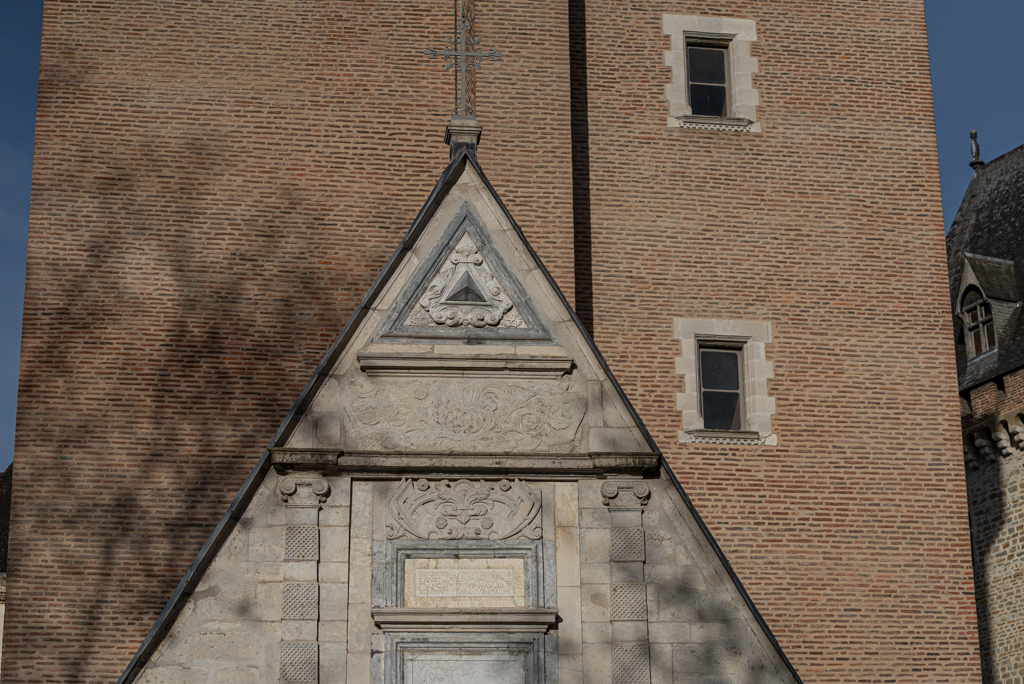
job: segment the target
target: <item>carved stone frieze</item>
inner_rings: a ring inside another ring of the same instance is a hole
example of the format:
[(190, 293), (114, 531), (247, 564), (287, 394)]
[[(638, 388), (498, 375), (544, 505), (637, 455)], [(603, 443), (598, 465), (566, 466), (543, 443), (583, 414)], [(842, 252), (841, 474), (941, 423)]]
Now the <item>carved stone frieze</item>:
[(520, 480), (503, 480), (496, 482), (459, 480), (454, 482), (448, 480), (434, 481), (420, 480), (402, 480), (398, 490), (387, 503), (386, 535), (388, 539), (410, 538), (451, 540), (472, 539), (498, 540), (507, 539), (540, 539), (542, 532), (540, 517), (541, 498)]
[(318, 506), (326, 500), (331, 492), (327, 481), (318, 477), (289, 476), (282, 479), (279, 485), (279, 492), (282, 500), (287, 504), (295, 506)]
[(606, 506), (621, 508), (639, 508), (647, 503), (651, 495), (650, 486), (644, 482), (629, 481), (625, 482), (605, 481), (600, 488), (603, 502)]
[(411, 326), (424, 326), (441, 325), (452, 327), (472, 326), (478, 328), (489, 327), (526, 328), (525, 323), (503, 287), (469, 235), (465, 234), (445, 261), (439, 273), (435, 276), (418, 302), (418, 306), (412, 309), (404, 324)]
[(353, 379), (353, 396), (346, 410), (348, 434), (361, 449), (443, 452), (483, 451), (573, 451), (578, 444), (580, 427), (586, 411), (586, 397), (573, 386), (568, 378), (541, 382), (456, 378), (379, 380), (363, 377)]

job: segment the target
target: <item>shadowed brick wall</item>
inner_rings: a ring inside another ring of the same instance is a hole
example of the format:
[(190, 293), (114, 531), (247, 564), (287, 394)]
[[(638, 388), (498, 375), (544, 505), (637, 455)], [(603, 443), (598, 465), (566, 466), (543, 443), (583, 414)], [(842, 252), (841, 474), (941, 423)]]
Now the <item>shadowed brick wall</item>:
[[(478, 36), (505, 56), (476, 77), (483, 168), (570, 300), (579, 297), (602, 350), (798, 671), (807, 682), (978, 681), (979, 671), (940, 204), (923, 6), (920, 1), (696, 4), (477, 0)], [(448, 159), (441, 136), (452, 101), (451, 74), (421, 54), (451, 31), (451, 2), (410, 3), (274, 0), (145, 3), (51, 0), (45, 6), (13, 497), (10, 577), (3, 682), (111, 682), (119, 675), (320, 359), (398, 242)], [(673, 317), (771, 322), (777, 447), (680, 444)], [(668, 128), (662, 13), (755, 19), (762, 134)]]

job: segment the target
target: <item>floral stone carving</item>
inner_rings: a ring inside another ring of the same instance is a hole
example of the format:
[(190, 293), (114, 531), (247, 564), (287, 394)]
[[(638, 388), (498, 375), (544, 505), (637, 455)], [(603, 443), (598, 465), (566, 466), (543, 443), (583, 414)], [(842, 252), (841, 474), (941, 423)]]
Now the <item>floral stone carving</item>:
[(551, 381), (520, 382), (504, 380), (468, 379), (389, 379), (382, 381), (357, 377), (352, 380), (353, 396), (346, 408), (348, 434), (361, 448), (414, 450), (446, 453), (472, 451), (572, 451), (577, 446), (579, 429), (586, 410), (586, 397), (574, 388), (568, 378)]
[(432, 482), (425, 479), (402, 481), (396, 494), (387, 503), (388, 519), (385, 532), (389, 540), (408, 536), (420, 539), (458, 540), (467, 539), (497, 540), (518, 538), (541, 539), (542, 533), (540, 517), (541, 499), (526, 484), (518, 480), (502, 480), (498, 482), (459, 480), (453, 483), (448, 480)]
[(470, 326), (478, 328), (491, 327), (523, 328), (527, 327), (504, 289), (467, 233), (460, 240), (440, 271), (433, 279), (420, 299), (405, 321), (405, 325), (419, 326), (442, 325), (453, 327)]

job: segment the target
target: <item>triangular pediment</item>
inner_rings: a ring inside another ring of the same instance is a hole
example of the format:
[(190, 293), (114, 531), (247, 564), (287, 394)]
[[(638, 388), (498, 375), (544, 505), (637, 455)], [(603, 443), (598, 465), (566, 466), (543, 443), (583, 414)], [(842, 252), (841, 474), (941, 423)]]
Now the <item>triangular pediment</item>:
[[(480, 653), (497, 654), (519, 681), (555, 683), (563, 676), (581, 682), (582, 666), (555, 655), (573, 647), (622, 682), (717, 676), (723, 663), (771, 684), (800, 683), (582, 325), (471, 156), (463, 152), (451, 163), (405, 238), (326, 357), (133, 659), (118, 684), (159, 684), (196, 681), (301, 682), (443, 681), (449, 665), (462, 669), (464, 681), (493, 681), (495, 673), (481, 666)], [(587, 629), (633, 635), (628, 643), (580, 645)], [(428, 678), (403, 668), (402, 657), (442, 663)]]
[(593, 463), (593, 456), (656, 459), (653, 443), (565, 299), (475, 164), (468, 159), (449, 168), (450, 177), (407, 235), (406, 240), (364, 304), (365, 317), (354, 328), (286, 442), (280, 445), (281, 451), (332, 450), (359, 455), (384, 467), (414, 455), (425, 463), (435, 454), (501, 456), (501, 462)]

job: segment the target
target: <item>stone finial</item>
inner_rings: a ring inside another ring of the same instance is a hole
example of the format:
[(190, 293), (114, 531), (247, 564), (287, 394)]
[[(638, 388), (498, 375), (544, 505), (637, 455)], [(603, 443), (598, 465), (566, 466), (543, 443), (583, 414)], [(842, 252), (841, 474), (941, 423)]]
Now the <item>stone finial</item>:
[(970, 132), (970, 137), (972, 141), (971, 149), (973, 158), (969, 165), (976, 170), (980, 167), (984, 166), (985, 162), (980, 159), (980, 147), (977, 138), (978, 132), (974, 128)]

